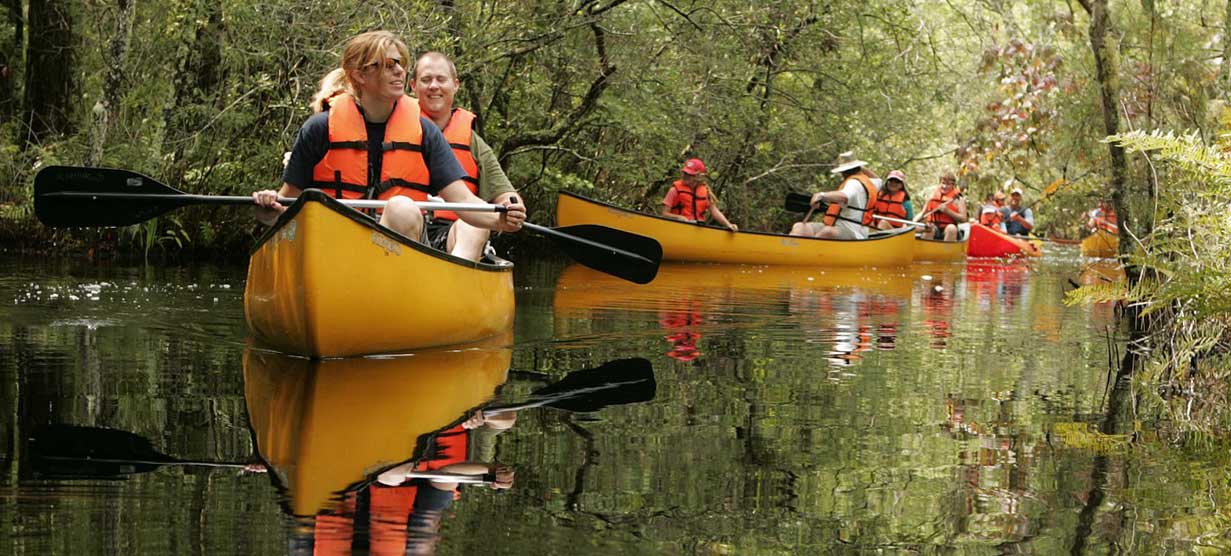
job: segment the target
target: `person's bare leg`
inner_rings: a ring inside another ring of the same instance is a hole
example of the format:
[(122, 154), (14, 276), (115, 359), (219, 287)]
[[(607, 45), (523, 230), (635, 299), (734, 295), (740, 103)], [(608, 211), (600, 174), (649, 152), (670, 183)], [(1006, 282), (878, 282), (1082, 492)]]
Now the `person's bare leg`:
[(420, 241), (424, 224), (422, 212), (410, 198), (402, 196), (395, 196), (389, 199), (380, 219), (380, 224), (406, 236), (416, 241)]
[(447, 243), (447, 251), (452, 255), (474, 261), (479, 261), (491, 231), (473, 226), (459, 219), (450, 228)]
[(824, 226), (816, 233), (815, 237), (825, 239), (840, 239), (839, 229), (835, 226)]
[(951, 224), (946, 226), (944, 233), (944, 241), (956, 241), (958, 237), (958, 228), (955, 224)]

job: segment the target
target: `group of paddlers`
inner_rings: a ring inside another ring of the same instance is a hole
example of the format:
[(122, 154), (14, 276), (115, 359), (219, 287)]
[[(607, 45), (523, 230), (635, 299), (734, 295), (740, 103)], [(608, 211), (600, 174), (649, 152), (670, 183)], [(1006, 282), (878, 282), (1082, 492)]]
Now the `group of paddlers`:
[[(841, 153), (830, 172), (842, 175), (838, 189), (812, 194), (810, 206), (824, 214), (821, 223), (809, 222), (812, 212), (793, 225), (789, 235), (833, 239), (866, 239), (870, 230), (881, 231), (910, 226), (918, 227), (922, 236), (933, 240), (958, 241), (962, 236), (961, 224), (971, 221), (1016, 236), (1029, 236), (1035, 225), (1032, 209), (1022, 203), (1023, 191), (1016, 187), (1008, 195), (998, 190), (988, 194), (979, 206), (977, 215), (968, 217), (966, 203), (953, 172), (947, 169), (941, 173), (938, 185), (929, 196), (923, 212), (916, 217), (903, 171), (894, 170), (883, 180), (850, 152)], [(662, 216), (692, 222), (704, 221), (710, 216), (719, 224), (733, 231), (739, 230), (716, 206), (717, 201), (704, 182), (705, 166), (699, 158), (688, 159), (681, 170), (681, 179), (674, 182), (663, 201)], [(1087, 227), (1092, 230), (1116, 231), (1116, 216), (1109, 203), (1105, 201), (1090, 213)]]

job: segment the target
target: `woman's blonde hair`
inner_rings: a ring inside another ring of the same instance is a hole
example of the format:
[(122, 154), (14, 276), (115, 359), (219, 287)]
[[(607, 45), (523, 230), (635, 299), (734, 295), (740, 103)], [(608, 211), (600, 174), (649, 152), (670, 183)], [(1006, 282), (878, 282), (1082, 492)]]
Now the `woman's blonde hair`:
[(310, 104), (314, 112), (322, 112), (328, 105), (329, 99), (343, 92), (355, 95), (356, 88), (350, 77), (350, 70), (360, 70), (374, 63), (383, 66), (389, 46), (394, 46), (400, 54), (402, 65), (405, 69), (410, 62), (409, 48), (394, 33), (387, 31), (369, 31), (356, 36), (348, 41), (340, 57), (339, 66), (328, 73), (322, 78), (318, 92), (313, 97)]

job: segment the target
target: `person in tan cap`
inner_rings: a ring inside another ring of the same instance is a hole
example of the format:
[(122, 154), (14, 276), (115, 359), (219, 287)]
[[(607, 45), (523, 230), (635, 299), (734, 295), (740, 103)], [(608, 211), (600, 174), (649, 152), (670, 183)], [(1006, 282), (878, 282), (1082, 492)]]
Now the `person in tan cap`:
[(881, 230), (890, 230), (908, 225), (895, 220), (909, 220), (913, 218), (913, 209), (909, 193), (904, 186), (906, 178), (903, 172), (899, 170), (894, 170), (888, 174), (883, 187), (878, 193), (873, 211), (876, 227)]
[(675, 181), (663, 200), (662, 216), (691, 223), (703, 223), (710, 217), (723, 226), (732, 231), (738, 231), (738, 226), (730, 222), (716, 205), (717, 200), (709, 190), (704, 180), (706, 169), (704, 164), (699, 158), (693, 158), (686, 161), (681, 170), (681, 179)]
[(1010, 192), (1008, 205), (1001, 209), (1005, 232), (1011, 235), (1024, 236), (1029, 235), (1034, 226), (1033, 214), (1030, 208), (1022, 206), (1022, 200), (1023, 192), (1019, 187)]
[(831, 172), (843, 176), (838, 189), (814, 194), (811, 199), (812, 206), (818, 209), (827, 204), (822, 224), (801, 221), (793, 225), (789, 235), (830, 239), (867, 239), (866, 227), (873, 225), (871, 206), (876, 204), (879, 179), (864, 167), (868, 164), (858, 159), (849, 151), (839, 155)]

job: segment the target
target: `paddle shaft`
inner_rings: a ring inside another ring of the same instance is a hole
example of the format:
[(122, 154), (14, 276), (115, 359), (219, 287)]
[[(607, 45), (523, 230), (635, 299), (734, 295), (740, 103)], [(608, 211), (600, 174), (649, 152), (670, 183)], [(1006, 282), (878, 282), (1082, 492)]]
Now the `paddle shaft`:
[[(219, 196), (188, 194), (148, 194), (96, 192), (59, 191), (45, 194), (45, 197), (58, 198), (80, 198), (86, 200), (126, 199), (173, 202), (188, 205), (194, 204), (205, 205), (256, 205), (251, 196)], [(471, 212), (507, 212), (507, 208), (501, 205), (478, 203), (416, 202), (417, 206), (424, 210), (446, 210), (456, 212), (464, 211)], [(389, 202), (384, 200), (366, 200), (338, 199), (339, 202), (352, 208), (365, 209), (384, 208)], [(279, 197), (278, 202), (285, 206), (295, 203), (295, 198)]]
[[(247, 468), (251, 465), (240, 463), (180, 460), (176, 459), (160, 460), (125, 459), (58, 456), (41, 456), (41, 459), (63, 461), (78, 461), (98, 463), (143, 465), (178, 466), (192, 466), (222, 468)], [(494, 474), (474, 475), (440, 472), (410, 472), (407, 477), (444, 482), (469, 483), (492, 483), (495, 479)]]
[(644, 256), (577, 236), (561, 232), (555, 229), (527, 222), (523, 222), (522, 227), (554, 239), (558, 239), (577, 244), (585, 245), (589, 247), (602, 250), (617, 255), (637, 260), (648, 264), (657, 265), (657, 263)]

